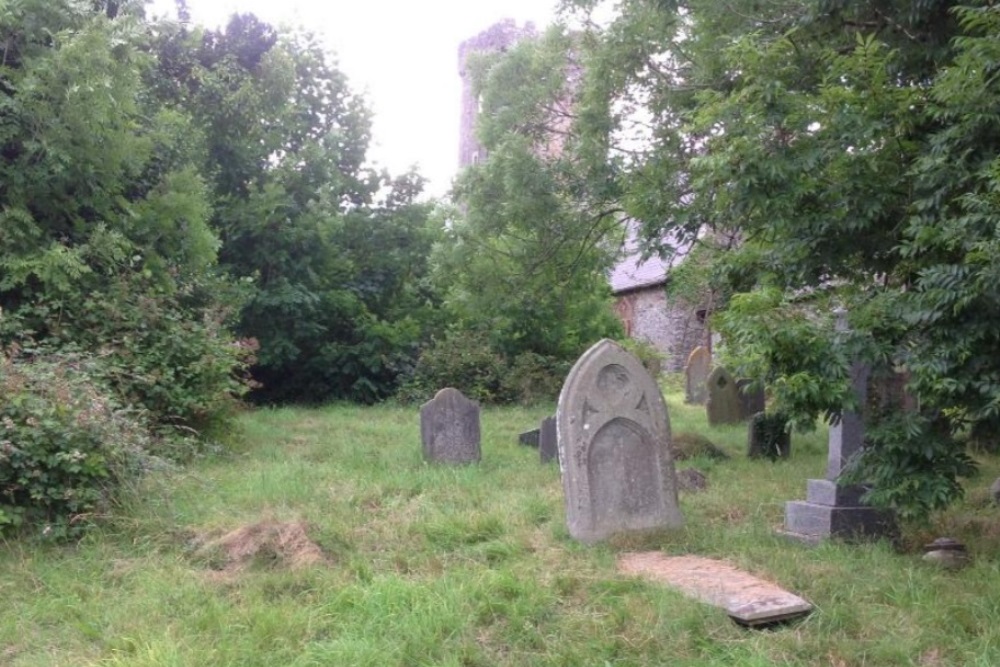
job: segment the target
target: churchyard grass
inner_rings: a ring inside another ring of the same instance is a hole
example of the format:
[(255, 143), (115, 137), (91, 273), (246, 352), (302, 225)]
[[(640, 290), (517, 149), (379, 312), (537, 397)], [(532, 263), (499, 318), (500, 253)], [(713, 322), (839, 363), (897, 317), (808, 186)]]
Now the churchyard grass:
[[(260, 410), (244, 416), (231, 453), (148, 478), (112, 519), (75, 545), (54, 545), (23, 539), (0, 542), (0, 666), (356, 666), (797, 665), (1000, 665), (1000, 510), (987, 506), (985, 489), (1000, 472), (1000, 460), (987, 458), (965, 501), (925, 527), (908, 527), (898, 550), (889, 545), (806, 547), (777, 536), (785, 501), (804, 498), (806, 478), (823, 476), (826, 432), (794, 436), (790, 461), (747, 461), (745, 425), (708, 428), (704, 408), (682, 405), (682, 392), (668, 392), (672, 430), (705, 434), (732, 456), (727, 462), (700, 458), (680, 463), (706, 472), (709, 489), (680, 495), (687, 526), (675, 531), (587, 546), (571, 541), (565, 526), (558, 466), (538, 464), (538, 451), (517, 444), (517, 433), (536, 426), (555, 407), (483, 409), (481, 465), (460, 467), (430, 466), (422, 461), (417, 410), (411, 406)], [(804, 620), (765, 631), (739, 628), (720, 611), (658, 586), (615, 573), (616, 555), (638, 548), (722, 558), (812, 601), (816, 610)], [(202, 546), (212, 537), (261, 522), (298, 524), (322, 552), (322, 562), (298, 567), (273, 544), (239, 566)], [(964, 540), (975, 563), (961, 572), (941, 571), (919, 560), (919, 544), (943, 533)]]

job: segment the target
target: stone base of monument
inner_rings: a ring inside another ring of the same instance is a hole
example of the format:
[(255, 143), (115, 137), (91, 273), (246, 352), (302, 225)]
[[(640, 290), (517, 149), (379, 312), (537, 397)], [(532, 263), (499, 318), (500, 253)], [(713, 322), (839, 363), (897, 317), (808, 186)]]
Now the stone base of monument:
[(865, 491), (864, 487), (854, 486), (842, 487), (829, 480), (814, 480), (807, 480), (807, 500), (787, 502), (784, 529), (779, 532), (787, 537), (814, 544), (830, 538), (848, 541), (864, 541), (885, 538), (893, 539), (899, 534), (893, 512), (863, 505), (861, 498)]
[(751, 627), (761, 627), (791, 620), (808, 614), (813, 606), (800, 597), (786, 591), (772, 583), (740, 570), (726, 562), (694, 556), (669, 557), (659, 552), (626, 553), (619, 558), (618, 569), (623, 573), (637, 575), (671, 587), (690, 597), (723, 609), (737, 623)]

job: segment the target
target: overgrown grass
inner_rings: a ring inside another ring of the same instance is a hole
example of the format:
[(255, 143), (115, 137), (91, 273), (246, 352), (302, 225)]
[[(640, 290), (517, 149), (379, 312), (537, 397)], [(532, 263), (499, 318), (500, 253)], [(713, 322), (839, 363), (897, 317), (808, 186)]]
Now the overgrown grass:
[[(588, 547), (571, 541), (565, 528), (558, 467), (539, 465), (537, 451), (517, 445), (517, 432), (535, 426), (548, 409), (486, 409), (483, 414), (483, 462), (478, 467), (434, 467), (422, 463), (417, 409), (399, 406), (261, 410), (245, 416), (236, 453), (148, 479), (119, 517), (72, 547), (13, 540), (2, 545), (0, 563), (0, 666), (351, 666), (762, 665), (1000, 665), (1000, 511), (987, 505), (985, 489), (1000, 472), (1000, 461), (987, 459), (982, 476), (969, 482), (969, 498), (926, 528), (907, 530), (901, 552), (888, 545), (807, 547), (776, 536), (786, 501), (805, 497), (805, 479), (824, 474), (825, 433), (794, 437), (792, 460), (773, 463), (745, 459), (745, 427), (707, 428), (703, 409), (682, 405), (680, 393), (668, 396), (673, 430), (704, 433), (731, 455), (730, 461), (699, 459), (679, 464), (696, 466), (708, 475), (709, 490), (680, 497), (687, 524), (682, 530)], [(779, 583), (815, 603), (815, 612), (805, 620), (769, 631), (745, 630), (720, 612), (666, 589), (615, 573), (615, 555), (635, 548), (718, 557)], [(217, 534), (264, 520), (304, 522), (327, 562), (293, 570), (275, 559), (259, 558), (238, 572), (220, 571), (196, 549), (202, 535)], [(918, 545), (944, 533), (968, 542), (975, 564), (960, 572), (939, 571), (919, 561)]]

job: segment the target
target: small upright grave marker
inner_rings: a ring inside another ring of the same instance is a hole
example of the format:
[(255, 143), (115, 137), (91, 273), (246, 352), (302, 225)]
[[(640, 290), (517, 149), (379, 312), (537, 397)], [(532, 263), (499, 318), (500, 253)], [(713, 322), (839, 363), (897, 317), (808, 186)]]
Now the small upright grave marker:
[(543, 419), (540, 426), (539, 447), (541, 463), (548, 463), (558, 459), (558, 447), (556, 417), (553, 416)]
[(729, 372), (722, 366), (715, 368), (708, 377), (707, 384), (708, 391), (707, 408), (708, 423), (713, 426), (725, 424), (732, 424), (742, 422), (743, 409), (737, 383)]
[(700, 346), (690, 352), (685, 368), (686, 384), (685, 403), (703, 405), (707, 399), (707, 381), (711, 366), (711, 356), (707, 348)]
[(583, 542), (596, 542), (614, 534), (680, 526), (684, 522), (677, 503), (677, 483), (669, 445), (670, 434), (667, 410), (658, 386), (636, 358), (610, 340), (602, 340), (582, 355), (570, 372), (560, 394), (557, 415), (558, 448), (566, 503), (567, 523), (572, 537)]
[(426, 461), (453, 464), (477, 463), (481, 460), (480, 429), (480, 409), (477, 403), (468, 399), (457, 390), (452, 388), (444, 388), (434, 398), (423, 405), (420, 411), (423, 454)]

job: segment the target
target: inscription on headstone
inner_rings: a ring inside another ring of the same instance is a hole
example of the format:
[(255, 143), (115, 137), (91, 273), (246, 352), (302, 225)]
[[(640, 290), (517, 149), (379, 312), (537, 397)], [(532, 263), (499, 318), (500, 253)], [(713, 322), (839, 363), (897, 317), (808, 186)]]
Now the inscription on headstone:
[(557, 440), (567, 512), (567, 522), (571, 536), (583, 542), (595, 542), (615, 534), (679, 526), (684, 522), (677, 503), (677, 484), (670, 449), (670, 431), (666, 405), (654, 380), (635, 357), (610, 340), (602, 340), (582, 355), (570, 372), (560, 394), (557, 415)]
[(423, 454), (426, 461), (453, 464), (477, 463), (481, 460), (480, 429), (480, 409), (478, 403), (468, 399), (457, 390), (452, 388), (445, 388), (438, 392), (434, 398), (423, 405), (420, 411)]
[(738, 423), (742, 420), (743, 410), (737, 383), (729, 372), (723, 367), (716, 367), (709, 376), (707, 382), (708, 395), (706, 408), (709, 426)]
[(707, 388), (706, 384), (711, 366), (711, 356), (707, 348), (700, 346), (690, 352), (685, 368), (686, 384), (685, 403), (703, 405), (707, 399)]

